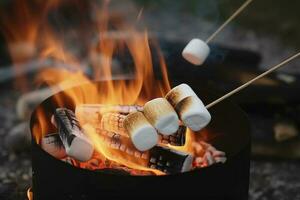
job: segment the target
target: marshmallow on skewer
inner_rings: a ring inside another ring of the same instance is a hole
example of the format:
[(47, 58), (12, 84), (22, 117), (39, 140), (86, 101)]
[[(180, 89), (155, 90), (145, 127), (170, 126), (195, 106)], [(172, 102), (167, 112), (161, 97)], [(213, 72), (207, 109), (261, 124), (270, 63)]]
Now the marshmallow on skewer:
[(210, 52), (210, 49), (208, 45), (203, 41), (199, 39), (195, 38), (190, 41), (184, 49), (182, 53), (182, 56), (189, 62), (195, 65), (201, 65), (204, 63), (208, 56)]
[(55, 121), (55, 125), (57, 126), (59, 135), (60, 135), (61, 140), (65, 148), (66, 152), (67, 155), (79, 161), (80, 161), (84, 162), (89, 160), (92, 156), (94, 149), (94, 147), (92, 143), (84, 134), (74, 114), (71, 110), (63, 108), (57, 108), (54, 115)]
[(147, 102), (144, 106), (144, 110), (143, 112), (145, 116), (152, 125), (153, 126), (158, 130), (158, 132), (164, 135), (169, 135), (173, 134), (178, 130), (179, 126), (179, 120), (176, 112), (170, 103), (164, 98), (157, 98)]
[[(128, 133), (127, 132), (124, 127), (124, 120), (126, 117), (126, 115), (119, 114), (115, 113), (107, 113), (103, 115), (100, 126), (98, 129), (104, 131), (113, 132), (121, 135), (125, 137), (129, 137)], [(179, 125), (179, 127), (177, 131), (171, 135), (164, 135), (158, 132), (159, 136), (159, 143), (164, 144), (169, 144), (175, 146), (183, 146), (185, 143), (185, 137), (186, 127), (182, 125)]]
[(197, 96), (196, 94), (189, 85), (183, 83), (173, 88), (166, 94), (165, 98), (169, 101), (171, 105), (175, 108), (177, 104), (185, 98), (191, 96)]
[(176, 109), (183, 123), (192, 130), (194, 131), (198, 131), (204, 128), (209, 123), (211, 119), (211, 115), (205, 107), (201, 100), (196, 96), (189, 96), (191, 97), (187, 97), (177, 104)]
[(135, 112), (126, 116), (124, 123), (125, 130), (126, 130), (130, 137), (132, 142), (137, 149), (141, 151), (145, 151), (150, 149), (155, 146), (158, 142), (158, 135), (156, 130), (155, 129), (149, 122), (146, 118), (143, 113), (139, 112)]
[(200, 99), (192, 89), (191, 87), (186, 84), (182, 84), (175, 87), (170, 91), (167, 93), (166, 98), (171, 104), (175, 109), (178, 114), (184, 125), (188, 127), (194, 131), (198, 131), (205, 127), (210, 121), (211, 120), (211, 116), (201, 100)]
[[(97, 128), (103, 132), (107, 131), (116, 133), (125, 137), (129, 137), (128, 133), (127, 132), (124, 127), (124, 120), (126, 117), (126, 115), (119, 114), (115, 113), (107, 113), (103, 115), (101, 122), (100, 128)], [(185, 143), (185, 138), (186, 126), (180, 125), (177, 131), (171, 135), (164, 135), (160, 133), (158, 133), (159, 137), (159, 143), (162, 144), (169, 144), (175, 146), (183, 146)]]

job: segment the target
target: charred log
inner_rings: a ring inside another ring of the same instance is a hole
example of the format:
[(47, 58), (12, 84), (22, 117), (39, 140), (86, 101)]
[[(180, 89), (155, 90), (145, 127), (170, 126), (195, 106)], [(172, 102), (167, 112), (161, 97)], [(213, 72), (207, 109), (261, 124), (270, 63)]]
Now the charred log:
[(79, 124), (79, 123), (74, 114), (71, 110), (63, 108), (57, 108), (54, 115), (59, 135), (66, 150), (67, 155), (80, 161), (86, 161), (90, 159), (94, 150), (94, 148), (92, 144), (89, 140), (84, 134)]

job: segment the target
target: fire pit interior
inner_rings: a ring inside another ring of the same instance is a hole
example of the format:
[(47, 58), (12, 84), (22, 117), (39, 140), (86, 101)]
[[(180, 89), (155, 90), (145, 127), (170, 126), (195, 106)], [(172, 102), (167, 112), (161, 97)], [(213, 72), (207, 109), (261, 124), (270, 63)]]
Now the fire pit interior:
[[(141, 168), (135, 167), (135, 171), (121, 165), (114, 166), (111, 162), (109, 168), (99, 168), (100, 163), (75, 163), (70, 160), (60, 160), (45, 152), (37, 142), (44, 135), (58, 131), (51, 123), (51, 118), (55, 110), (62, 107), (75, 111), (76, 107), (68, 95), (75, 92), (79, 95), (92, 84), (99, 91), (110, 83), (104, 81), (77, 86), (58, 93), (44, 101), (35, 111), (32, 116), (31, 123), (32, 136), (33, 170), (33, 189), (34, 199), (49, 199), (53, 198), (72, 199), (93, 199), (100, 198), (104, 196), (138, 196), (144, 194), (148, 196), (197, 196), (207, 199), (222, 199), (226, 198), (233, 199), (247, 199), (248, 194), (249, 176), (249, 164), (250, 144), (249, 127), (246, 116), (239, 108), (228, 101), (223, 102), (210, 110), (212, 116), (212, 120), (208, 126), (203, 130), (197, 133), (186, 131), (186, 144), (194, 137), (194, 141), (199, 143), (206, 142), (225, 152), (228, 159), (225, 164), (220, 163), (204, 168), (195, 169), (188, 172), (163, 175), (155, 171), (147, 170), (141, 172)], [(213, 100), (217, 97), (210, 92), (212, 91), (197, 85), (195, 90), (197, 94), (201, 94), (202, 100), (206, 103)], [(149, 154), (152, 154), (153, 158), (159, 160), (160, 154), (170, 159), (162, 147), (156, 147), (151, 149)], [(40, 130), (41, 119), (48, 123)], [(103, 102), (88, 101), (84, 103), (91, 104), (101, 103)], [(153, 164), (157, 164), (152, 160)], [(62, 102), (57, 99), (63, 100)]]

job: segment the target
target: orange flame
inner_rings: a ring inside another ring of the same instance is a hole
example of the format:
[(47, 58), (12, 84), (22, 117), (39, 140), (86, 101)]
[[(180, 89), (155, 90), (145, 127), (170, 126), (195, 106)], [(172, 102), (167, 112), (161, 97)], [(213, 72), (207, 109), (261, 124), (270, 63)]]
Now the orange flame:
[(33, 195), (32, 188), (29, 188), (27, 191), (27, 196), (28, 200), (33, 200)]
[[(132, 26), (117, 18), (115, 18), (108, 13), (108, 1), (105, 1), (101, 9), (96, 10), (96, 15), (97, 21), (96, 28), (99, 32), (95, 42), (90, 49), (90, 57), (95, 58), (90, 68), (93, 72), (93, 79), (98, 80), (108, 80), (102, 83), (95, 82), (84, 74), (81, 68), (81, 64), (74, 55), (64, 45), (55, 35), (53, 29), (48, 26), (42, 28), (43, 37), (42, 48), (40, 52), (40, 59), (46, 59), (53, 58), (62, 62), (66, 65), (70, 66), (71, 70), (52, 68), (47, 68), (43, 70), (38, 74), (37, 79), (38, 83), (46, 83), (56, 91), (60, 90), (64, 91), (64, 97), (69, 97), (68, 106), (76, 107), (76, 105), (88, 103), (115, 104), (125, 104), (129, 105), (138, 104), (142, 105), (150, 99), (157, 97), (164, 96), (170, 89), (166, 65), (161, 52), (156, 47), (160, 62), (160, 68), (163, 76), (162, 80), (157, 80), (154, 75), (151, 50), (149, 42), (148, 34), (146, 30), (139, 31)], [(131, 162), (125, 155), (116, 155), (117, 153), (104, 146), (94, 129), (86, 129), (87, 134), (94, 143), (96, 150), (107, 158), (134, 169), (151, 171), (159, 175), (164, 173), (157, 170), (149, 169), (140, 165), (142, 161)], [(115, 81), (112, 67), (117, 53), (126, 51), (129, 52), (133, 62), (133, 79)], [(33, 132), (36, 140), (39, 144), (41, 138), (48, 133), (51, 128), (49, 124), (49, 114), (40, 108), (37, 113), (39, 123), (35, 124), (33, 128)], [(59, 107), (65, 107), (66, 99), (59, 96), (55, 95), (55, 104)], [(111, 25), (114, 30), (108, 30)], [(69, 89), (76, 86), (76, 89)], [(117, 37), (113, 36), (118, 33)]]
[[(45, 2), (39, 1), (32, 1), (30, 2), (22, 0), (16, 0), (9, 3), (5, 6), (1, 6), (0, 11), (0, 30), (3, 34), (8, 44), (8, 49), (10, 53), (11, 58), (14, 63), (14, 69), (17, 74), (20, 70), (21, 72), (20, 66), (21, 67), (20, 63), (27, 62), (34, 58), (37, 52), (37, 42), (39, 31), (40, 26), (45, 19), (46, 15), (50, 9), (57, 5), (58, 0), (49, 1)], [(26, 77), (21, 75), (16, 81), (16, 88), (22, 91), (28, 90), (27, 89)]]
[[(69, 69), (51, 68), (47, 68), (41, 71), (35, 79), (40, 83), (45, 83), (55, 91), (63, 91), (65, 97), (54, 95), (55, 103), (58, 107), (76, 107), (76, 105), (93, 103), (104, 104), (111, 104), (142, 105), (150, 99), (164, 96), (170, 89), (166, 63), (158, 46), (154, 41), (155, 52), (159, 59), (160, 70), (162, 75), (162, 80), (157, 80), (154, 75), (152, 59), (152, 50), (149, 43), (149, 38), (147, 30), (139, 30), (122, 19), (113, 16), (108, 13), (108, 1), (104, 1), (102, 8), (96, 9), (95, 16), (98, 20), (94, 27), (90, 27), (92, 30), (97, 29), (98, 33), (96, 40), (87, 50), (92, 63), (88, 70), (93, 71), (93, 78), (91, 79), (85, 74), (84, 69), (79, 57), (67, 48), (63, 41), (59, 39), (53, 28), (47, 23), (46, 14), (53, 5), (57, 5), (57, 0), (55, 3), (45, 4), (39, 12), (34, 16), (26, 3), (20, 3), (22, 7), (22, 13), (19, 7), (15, 10), (17, 18), (24, 18), (19, 15), (25, 12), (25, 19), (27, 23), (21, 26), (10, 22), (6, 23), (5, 30), (8, 42), (24, 41), (39, 49), (39, 60), (54, 59), (63, 63)], [(103, 145), (94, 129), (87, 129), (87, 135), (93, 140), (96, 150), (107, 158), (134, 169), (150, 171), (158, 175), (164, 174), (162, 172), (145, 167), (141, 167), (139, 162), (133, 162), (124, 155), (114, 152)], [(115, 75), (112, 69), (117, 55), (124, 52), (129, 52), (133, 62), (132, 70), (133, 72), (133, 79), (127, 80), (114, 80)], [(37, 143), (40, 143), (41, 138), (46, 134), (50, 133), (51, 128), (50, 117), (52, 115), (41, 108), (36, 112), (38, 122), (33, 127), (33, 133)], [(195, 140), (194, 135), (187, 131), (186, 145), (176, 149), (194, 153), (191, 143)], [(142, 10), (138, 15), (138, 20), (141, 20)], [(95, 82), (92, 80), (107, 80), (103, 82)], [(1, 19), (7, 19), (6, 15)], [(36, 39), (39, 35), (42, 39)], [(11, 56), (16, 56), (13, 52)], [(72, 89), (75, 85), (77, 89)], [(95, 4), (92, 8), (96, 8)]]

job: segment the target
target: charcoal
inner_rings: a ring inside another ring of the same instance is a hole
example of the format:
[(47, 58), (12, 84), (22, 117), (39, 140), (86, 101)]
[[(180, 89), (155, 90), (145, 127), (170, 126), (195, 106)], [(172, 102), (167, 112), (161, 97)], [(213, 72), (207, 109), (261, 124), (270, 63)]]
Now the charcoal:
[(64, 108), (58, 108), (55, 112), (55, 119), (57, 126), (59, 135), (66, 150), (67, 155), (79, 161), (80, 161), (84, 162), (89, 160), (92, 156), (94, 149), (94, 148), (91, 142), (84, 134), (79, 124), (79, 123), (74, 114), (71, 110)]
[(100, 124), (100, 127), (101, 129), (113, 132), (124, 135), (125, 136), (129, 137), (125, 130), (124, 125), (124, 121), (126, 117), (127, 116), (122, 114), (116, 113), (107, 113), (103, 114)]
[[(148, 167), (154, 169), (159, 170), (167, 174), (170, 174), (184, 172), (191, 170), (192, 167), (193, 157), (192, 155), (179, 151), (160, 146), (156, 146), (150, 150), (145, 152), (141, 152), (136, 149), (130, 142), (129, 138), (123, 136), (116, 133), (114, 133), (97, 129), (97, 133), (98, 133), (100, 137), (109, 148), (118, 150), (124, 152), (132, 158), (132, 160), (137, 159), (142, 159), (146, 161), (144, 167)], [(119, 148), (114, 148), (114, 144), (119, 144)]]
[(129, 138), (124, 136), (117, 133), (110, 132), (108, 131), (104, 131), (100, 129), (97, 129), (97, 132), (102, 140), (105, 144), (107, 146), (110, 148), (124, 152), (127, 154), (137, 158), (146, 159), (148, 158), (146, 154), (139, 151), (134, 147)]
[(77, 164), (73, 159), (69, 157), (66, 157), (60, 160), (62, 161), (69, 164), (70, 165), (75, 166), (79, 166)]
[(171, 135), (160, 135), (160, 143), (165, 144), (169, 144), (175, 146), (184, 146), (185, 142), (186, 132), (186, 126), (179, 126), (179, 128), (177, 132), (175, 134)]
[(42, 149), (43, 149), (51, 155), (55, 157), (56, 158), (61, 159), (67, 156), (66, 155), (65, 149), (62, 142), (59, 134), (55, 133), (51, 134), (49, 134), (44, 137), (41, 141), (41, 145)]
[(179, 151), (165, 147), (160, 146), (156, 146), (150, 150), (150, 157), (148, 167), (159, 170), (166, 173), (167, 174), (171, 174), (189, 171), (192, 168), (193, 156), (189, 154)]
[[(105, 130), (111, 132), (117, 133), (123, 136), (129, 137), (128, 134), (125, 129), (123, 124), (126, 116), (118, 113), (105, 113), (102, 118), (100, 125), (100, 129)], [(160, 139), (159, 143), (165, 144), (169, 144), (175, 146), (183, 146), (185, 143), (185, 138), (186, 126), (181, 125), (178, 130), (174, 134), (170, 135), (164, 135), (160, 133), (159, 132)]]

